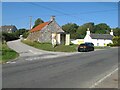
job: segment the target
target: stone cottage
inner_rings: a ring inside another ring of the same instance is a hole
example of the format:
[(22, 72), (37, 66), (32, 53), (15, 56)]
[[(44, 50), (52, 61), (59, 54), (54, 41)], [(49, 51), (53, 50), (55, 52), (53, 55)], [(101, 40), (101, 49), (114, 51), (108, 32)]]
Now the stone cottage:
[(70, 34), (66, 34), (62, 29), (57, 23), (55, 20), (55, 16), (52, 16), (50, 20), (50, 21), (42, 23), (43, 24), (40, 24), (34, 28), (30, 30), (30, 33), (27, 38), (28, 40), (41, 42), (42, 43), (46, 42), (53, 43), (54, 39), (56, 42), (56, 44), (62, 44), (69, 45), (70, 43)]

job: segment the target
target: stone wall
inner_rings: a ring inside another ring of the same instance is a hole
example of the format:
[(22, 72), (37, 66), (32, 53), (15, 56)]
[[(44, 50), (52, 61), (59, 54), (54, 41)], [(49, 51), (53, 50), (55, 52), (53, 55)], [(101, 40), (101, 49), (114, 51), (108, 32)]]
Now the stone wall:
[(61, 28), (56, 22), (57, 21), (51, 21), (51, 22), (39, 31), (34, 32), (30, 33), (28, 37), (26, 38), (29, 40), (43, 42), (47, 42), (51, 43), (52, 39), (52, 33), (63, 32), (64, 32)]

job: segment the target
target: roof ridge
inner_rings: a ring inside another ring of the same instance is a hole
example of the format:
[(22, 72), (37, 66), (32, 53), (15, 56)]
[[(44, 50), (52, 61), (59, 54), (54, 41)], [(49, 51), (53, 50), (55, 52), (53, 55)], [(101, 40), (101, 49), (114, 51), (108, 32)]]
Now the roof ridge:
[(110, 35), (113, 36), (110, 34), (92, 34), (94, 33), (90, 34), (91, 35)]
[(93, 34), (97, 34), (95, 33), (90, 33)]

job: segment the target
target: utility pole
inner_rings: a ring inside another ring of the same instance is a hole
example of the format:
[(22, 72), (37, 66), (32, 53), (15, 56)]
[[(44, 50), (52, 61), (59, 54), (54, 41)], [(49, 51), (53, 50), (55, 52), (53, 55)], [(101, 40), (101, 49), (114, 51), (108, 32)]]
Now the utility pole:
[(30, 31), (32, 28), (32, 16), (30, 16)]

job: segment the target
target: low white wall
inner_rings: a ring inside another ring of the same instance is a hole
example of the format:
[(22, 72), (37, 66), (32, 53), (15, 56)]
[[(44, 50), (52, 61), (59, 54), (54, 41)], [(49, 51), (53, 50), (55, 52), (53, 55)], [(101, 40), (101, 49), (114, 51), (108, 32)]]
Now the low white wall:
[(74, 44), (79, 44), (84, 43), (84, 39), (78, 39), (70, 41)]

